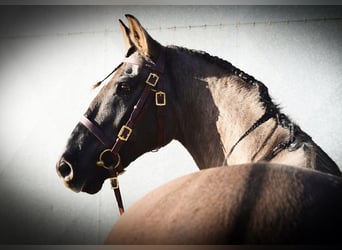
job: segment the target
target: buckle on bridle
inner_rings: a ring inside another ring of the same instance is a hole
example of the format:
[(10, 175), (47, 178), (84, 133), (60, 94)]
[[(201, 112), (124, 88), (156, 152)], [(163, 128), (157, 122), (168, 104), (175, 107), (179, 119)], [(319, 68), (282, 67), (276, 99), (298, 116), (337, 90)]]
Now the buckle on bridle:
[(118, 189), (119, 187), (118, 177), (112, 177), (111, 179), (110, 177), (110, 182), (112, 190), (113, 189)]
[(147, 83), (145, 84), (151, 85), (149, 86), (155, 87), (157, 84), (159, 80), (159, 76), (158, 75), (154, 73), (150, 73), (145, 82)]
[(166, 106), (166, 93), (162, 91), (159, 91), (155, 93), (155, 102), (156, 106)]
[(127, 141), (129, 138), (132, 132), (132, 129), (129, 127), (125, 125), (123, 125), (120, 130), (118, 134), (118, 138), (123, 141)]
[(114, 170), (115, 169), (119, 166), (121, 162), (121, 158), (119, 154), (118, 153), (112, 154), (114, 153), (110, 150), (112, 149), (106, 149), (102, 151), (99, 157), (99, 159), (96, 163), (97, 166), (102, 167), (106, 169), (110, 169), (110, 167), (108, 167), (105, 163), (103, 159), (104, 154), (106, 153), (110, 153), (113, 157), (113, 158), (117, 157), (117, 162), (114, 166)]

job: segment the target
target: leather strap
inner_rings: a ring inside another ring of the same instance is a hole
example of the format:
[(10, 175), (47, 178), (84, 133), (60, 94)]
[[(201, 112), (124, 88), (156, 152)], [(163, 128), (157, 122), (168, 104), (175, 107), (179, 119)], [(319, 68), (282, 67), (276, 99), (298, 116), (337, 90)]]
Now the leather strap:
[[(121, 163), (119, 152), (121, 148), (130, 137), (135, 127), (140, 119), (147, 109), (149, 103), (148, 101), (150, 96), (155, 93), (154, 97), (157, 108), (157, 132), (158, 140), (157, 138), (158, 147), (162, 146), (164, 139), (164, 117), (163, 108), (166, 104), (166, 94), (163, 87), (160, 75), (151, 72), (148, 76), (145, 82), (146, 84), (144, 89), (139, 99), (134, 107), (128, 120), (121, 128), (113, 145), (111, 140), (92, 122), (87, 117), (83, 116), (80, 121), (105, 147), (112, 145), (110, 151), (114, 158), (117, 158), (117, 162), (107, 167), (101, 158), (97, 163), (97, 164), (108, 169), (112, 187), (118, 204), (120, 215), (124, 214), (124, 209), (120, 189), (118, 183), (118, 174), (122, 173), (124, 169)], [(124, 62), (141, 66), (148, 68), (152, 71), (164, 74), (165, 60), (165, 52), (163, 48), (161, 50), (159, 58), (156, 64), (146, 63), (130, 58), (126, 58), (121, 62)], [(108, 147), (100, 154), (100, 158), (103, 153), (109, 151)]]
[(80, 120), (81, 123), (100, 141), (103, 145), (107, 146), (112, 145), (112, 141), (109, 139), (108, 138), (94, 123), (95, 122), (91, 122), (87, 117), (83, 116), (82, 116)]
[(124, 212), (124, 208), (121, 194), (119, 186), (117, 172), (114, 167), (110, 167), (112, 168), (109, 168), (109, 172), (111, 177), (111, 185), (114, 192), (115, 197), (118, 205), (120, 215), (122, 215)]
[[(133, 131), (137, 123), (137, 121), (141, 116), (144, 112), (144, 107), (146, 107), (146, 102), (151, 93), (151, 89), (150, 88), (147, 84), (140, 98), (137, 103), (134, 107), (129, 119), (128, 120), (124, 126), (121, 126), (132, 130)], [(127, 138), (127, 140), (120, 139), (120, 137), (117, 138), (112, 148), (111, 147), (111, 151), (113, 155), (118, 154), (121, 148), (124, 144), (129, 138), (130, 134)], [(124, 170), (122, 166), (122, 164), (121, 164), (116, 168), (118, 172), (119, 173), (120, 173)], [(127, 136), (127, 135), (123, 135), (126, 136)]]

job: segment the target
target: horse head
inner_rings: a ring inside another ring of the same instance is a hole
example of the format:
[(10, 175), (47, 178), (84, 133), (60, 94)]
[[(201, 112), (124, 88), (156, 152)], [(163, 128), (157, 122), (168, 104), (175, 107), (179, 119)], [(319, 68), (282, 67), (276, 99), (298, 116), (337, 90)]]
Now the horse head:
[(111, 178), (113, 187), (117, 176), (133, 161), (144, 153), (161, 147), (167, 144), (173, 139), (179, 140), (189, 152), (200, 169), (224, 165), (231, 165), (249, 162), (265, 161), (315, 169), (341, 176), (341, 172), (334, 162), (312, 139), (284, 114), (273, 102), (268, 93), (268, 88), (261, 82), (226, 61), (202, 51), (196, 51), (174, 46), (164, 47), (150, 36), (135, 17), (126, 14), (129, 24), (129, 29), (120, 19), (120, 25), (126, 46), (126, 56), (110, 75), (110, 80), (105, 84), (91, 103), (88, 109), (71, 134), (65, 150), (57, 164), (57, 171), (67, 186), (75, 191), (82, 191), (93, 194), (100, 190), (105, 179)]
[(81, 191), (93, 194), (100, 190), (105, 179), (110, 177), (109, 167), (115, 167), (115, 171), (119, 173), (138, 157), (144, 153), (158, 148), (170, 142), (177, 129), (173, 122), (174, 118), (171, 100), (172, 90), (169, 85), (170, 81), (165, 64), (165, 48), (157, 42), (149, 35), (136, 18), (130, 15), (126, 15), (129, 23), (129, 28), (120, 20), (120, 25), (123, 35), (127, 51), (126, 56), (122, 62), (110, 75), (111, 77), (98, 93), (81, 119), (72, 132), (65, 149), (57, 163), (57, 173), (63, 179), (66, 186), (77, 192)]

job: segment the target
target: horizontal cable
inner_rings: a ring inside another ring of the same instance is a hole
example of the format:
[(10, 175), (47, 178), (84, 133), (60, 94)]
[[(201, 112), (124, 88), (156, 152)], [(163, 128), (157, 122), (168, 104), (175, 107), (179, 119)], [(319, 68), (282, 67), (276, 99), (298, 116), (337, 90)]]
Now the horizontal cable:
[(234, 27), (245, 26), (266, 25), (286, 24), (299, 23), (323, 22), (330, 21), (342, 21), (342, 17), (335, 17), (331, 18), (322, 18), (302, 19), (284, 20), (262, 21), (257, 21), (241, 22), (214, 24), (193, 25), (175, 26), (167, 27), (161, 28), (163, 27), (156, 28), (158, 27), (152, 28), (147, 28), (147, 30), (168, 30), (187, 29), (197, 29), (202, 28), (200, 29), (211, 28), (215, 28), (217, 27), (222, 28), (230, 26), (236, 26)]
[[(179, 30), (190, 29), (188, 30), (195, 29), (218, 28), (233, 27), (247, 26), (266, 25), (288, 24), (299, 23), (304, 23), (325, 22), (338, 21), (342, 21), (342, 17), (332, 17), (328, 18), (314, 18), (302, 19), (282, 20), (260, 21), (235, 22), (228, 23), (212, 24), (190, 25), (186, 25), (163, 27), (157, 27), (145, 28), (150, 31), (157, 30), (175, 30), (173, 31)], [(97, 34), (102, 34), (119, 32), (119, 29), (104, 29), (106, 30), (90, 31), (71, 32), (48, 34), (30, 34), (1, 36), (0, 34), (0, 39), (9, 39), (30, 38), (48, 37), (55, 36), (57, 37), (86, 35)]]

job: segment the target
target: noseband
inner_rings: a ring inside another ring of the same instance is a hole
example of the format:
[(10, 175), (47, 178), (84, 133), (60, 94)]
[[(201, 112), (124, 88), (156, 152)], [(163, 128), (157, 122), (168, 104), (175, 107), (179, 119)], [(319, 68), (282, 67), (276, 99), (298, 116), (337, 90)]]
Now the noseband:
[[(164, 124), (162, 112), (165, 105), (166, 107), (166, 93), (164, 90), (163, 82), (161, 80), (161, 76), (164, 72), (165, 58), (165, 52), (163, 48), (156, 64), (142, 62), (129, 58), (124, 58), (122, 62), (138, 65), (149, 69), (149, 74), (145, 81), (145, 87), (139, 99), (133, 109), (127, 122), (121, 128), (114, 143), (104, 133), (96, 124), (83, 115), (79, 122), (84, 125), (106, 148), (100, 154), (96, 165), (104, 168), (108, 170), (111, 185), (118, 204), (120, 215), (124, 214), (124, 209), (121, 195), (118, 182), (118, 176), (124, 172), (124, 168), (121, 163), (121, 158), (119, 153), (121, 148), (129, 139), (141, 115), (145, 112), (148, 105), (148, 100), (154, 92), (154, 101), (157, 108), (157, 119), (158, 137), (157, 145), (161, 146), (164, 140), (164, 132), (163, 130)], [(106, 154), (113, 159), (113, 163), (105, 163)], [(115, 70), (110, 74), (105, 79), (116, 71)]]

